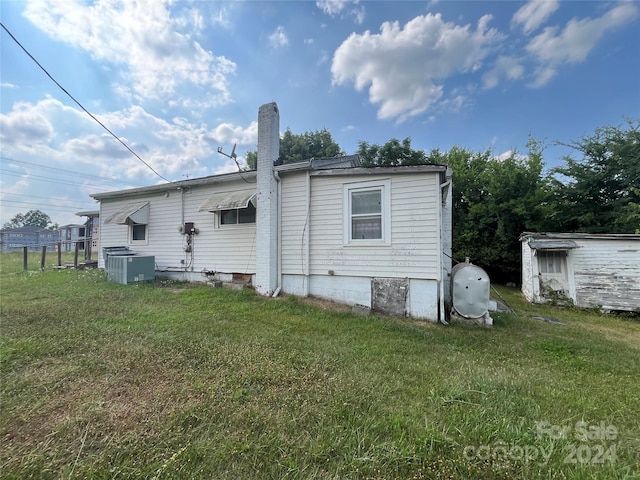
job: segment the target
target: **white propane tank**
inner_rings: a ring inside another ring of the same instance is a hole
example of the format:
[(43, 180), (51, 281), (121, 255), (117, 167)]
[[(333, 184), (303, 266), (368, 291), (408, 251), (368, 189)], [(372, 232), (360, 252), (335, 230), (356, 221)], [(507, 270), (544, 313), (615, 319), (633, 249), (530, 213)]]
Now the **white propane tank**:
[(488, 325), (492, 325), (493, 321), (488, 313), (490, 297), (490, 282), (488, 274), (479, 266), (471, 264), (467, 259), (464, 263), (460, 263), (454, 266), (451, 273), (452, 293), (452, 303), (453, 309), (452, 314), (461, 316), (465, 319), (471, 320)]

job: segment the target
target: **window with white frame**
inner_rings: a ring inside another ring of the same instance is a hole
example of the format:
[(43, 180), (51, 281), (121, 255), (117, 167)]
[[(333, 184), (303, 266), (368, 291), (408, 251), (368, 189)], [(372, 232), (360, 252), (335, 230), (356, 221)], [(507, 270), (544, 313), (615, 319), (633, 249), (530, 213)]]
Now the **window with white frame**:
[(135, 244), (147, 244), (148, 241), (147, 236), (147, 224), (140, 224), (132, 222), (130, 224), (130, 243)]
[(344, 185), (344, 237), (345, 244), (383, 244), (390, 243), (390, 183), (388, 179), (383, 181), (365, 182)]

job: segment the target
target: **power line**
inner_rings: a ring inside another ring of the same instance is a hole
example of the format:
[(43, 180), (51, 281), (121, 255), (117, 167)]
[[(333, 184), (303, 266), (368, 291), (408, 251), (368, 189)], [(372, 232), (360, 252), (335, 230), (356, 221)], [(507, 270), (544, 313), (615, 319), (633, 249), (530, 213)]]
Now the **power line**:
[(172, 182), (160, 174), (146, 162), (135, 152), (121, 139), (100, 121), (92, 114), (77, 100), (56, 80), (52, 76), (20, 42), (17, 39), (1, 21), (0, 25), (14, 41), (40, 68), (54, 83), (86, 113), (105, 130), (119, 142), (132, 154), (141, 162), (160, 178), (170, 183)]
[(52, 205), (49, 203), (45, 203), (27, 202), (7, 200), (2, 200), (0, 203), (3, 204), (8, 204), (20, 207), (25, 206), (33, 206), (42, 207), (47, 210), (66, 211), (77, 211), (82, 209), (82, 207), (66, 205)]
[(27, 162), (0, 155), (0, 158), (6, 163), (16, 164), (19, 166), (24, 166), (36, 169), (44, 170), (75, 177), (79, 177), (91, 180), (96, 180), (118, 184), (123, 184), (128, 185), (128, 182), (125, 181), (112, 179), (107, 177), (74, 171)]
[(90, 184), (86, 183), (74, 182), (69, 182), (58, 179), (52, 179), (49, 177), (42, 176), (30, 174), (21, 173), (17, 173), (5, 170), (0, 167), (0, 173), (11, 176), (30, 179), (43, 180), (49, 183), (55, 183), (65, 185), (90, 187), (97, 190), (108, 191), (109, 189), (108, 187)]
[[(2, 195), (11, 196), (15, 196), (26, 197), (31, 199), (34, 198), (43, 199), (51, 201), (57, 201), (70, 202), (74, 203), (73, 199), (68, 198), (56, 197), (49, 197), (39, 196), (27, 194), (21, 194), (9, 192), (7, 193), (2, 193)], [(88, 204), (93, 202), (87, 201), (82, 203)], [(0, 200), (1, 201), (10, 201), (8, 200)]]

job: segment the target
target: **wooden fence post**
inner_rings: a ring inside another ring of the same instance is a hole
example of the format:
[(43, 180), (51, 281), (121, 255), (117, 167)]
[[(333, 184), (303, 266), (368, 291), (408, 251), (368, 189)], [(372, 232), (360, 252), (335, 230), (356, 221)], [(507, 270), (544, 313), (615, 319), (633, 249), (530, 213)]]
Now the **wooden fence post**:
[(28, 248), (27, 246), (23, 246), (23, 268), (26, 272), (28, 269)]
[(41, 266), (41, 270), (44, 270), (45, 268), (45, 263), (47, 246), (43, 244), (42, 249)]
[(76, 241), (75, 243), (74, 256), (74, 268), (78, 269), (78, 264), (79, 246), (79, 242)]
[(61, 246), (62, 246), (61, 242), (56, 243), (57, 253), (58, 267), (61, 267), (62, 257), (62, 253)]

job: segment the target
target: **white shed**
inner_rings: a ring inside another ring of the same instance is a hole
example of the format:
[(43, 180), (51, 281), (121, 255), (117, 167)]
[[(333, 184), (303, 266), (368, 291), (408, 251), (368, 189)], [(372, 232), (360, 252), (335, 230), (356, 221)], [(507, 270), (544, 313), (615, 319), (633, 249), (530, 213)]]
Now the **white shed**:
[(581, 307), (599, 307), (605, 310), (636, 311), (640, 309), (640, 234), (595, 234), (573, 233), (533, 233), (525, 232), (520, 237), (522, 248), (522, 292), (528, 301), (539, 303), (556, 298), (569, 300), (575, 305)]

